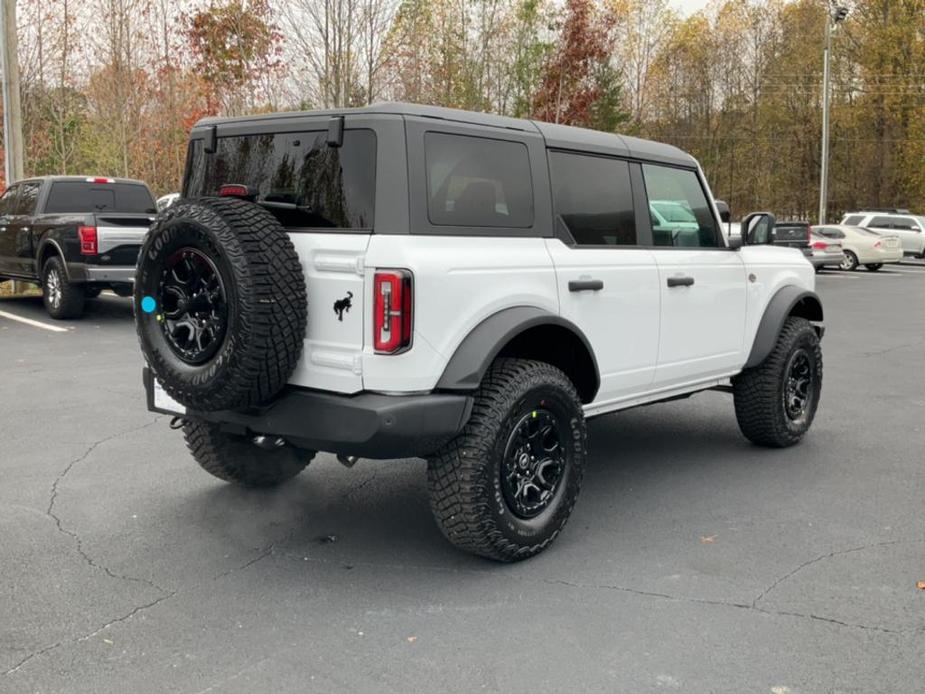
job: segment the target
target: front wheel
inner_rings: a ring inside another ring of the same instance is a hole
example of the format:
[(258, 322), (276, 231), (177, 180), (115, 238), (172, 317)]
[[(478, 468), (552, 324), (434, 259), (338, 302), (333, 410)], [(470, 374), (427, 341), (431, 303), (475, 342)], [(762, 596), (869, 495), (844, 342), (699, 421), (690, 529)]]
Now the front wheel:
[(822, 380), (822, 357), (819, 338), (813, 326), (804, 318), (789, 317), (785, 322), (774, 348), (768, 357), (758, 366), (744, 371), (732, 379), (736, 417), (742, 433), (755, 444), (770, 447), (786, 447), (798, 443), (811, 426), (820, 399)]
[(428, 486), (432, 511), (443, 534), (459, 549), (500, 561), (516, 561), (538, 554), (551, 544), (567, 522), (580, 490), (586, 453), (587, 431), (580, 399), (573, 384), (563, 372), (547, 363), (517, 359), (498, 359), (489, 370), (476, 394), (472, 415), (463, 432), (428, 460)]
[(73, 284), (68, 281), (65, 266), (60, 257), (52, 256), (43, 267), (42, 281), (43, 291), (43, 302), (47, 312), (52, 318), (62, 320), (80, 318), (84, 312), (85, 298), (84, 284)]
[(314, 457), (314, 452), (296, 448), (285, 444), (281, 439), (256, 442), (254, 437), (236, 435), (222, 432), (217, 424), (197, 421), (186, 421), (183, 426), (185, 441), (196, 462), (207, 472), (224, 481), (247, 487), (269, 487), (276, 486), (298, 475)]
[(873, 272), (879, 271), (883, 267), (883, 263), (873, 263), (869, 264), (866, 264), (865, 267), (868, 271)]
[(857, 256), (851, 251), (844, 251), (844, 258), (839, 266), (841, 270), (850, 271), (854, 271), (858, 266), (859, 262)]

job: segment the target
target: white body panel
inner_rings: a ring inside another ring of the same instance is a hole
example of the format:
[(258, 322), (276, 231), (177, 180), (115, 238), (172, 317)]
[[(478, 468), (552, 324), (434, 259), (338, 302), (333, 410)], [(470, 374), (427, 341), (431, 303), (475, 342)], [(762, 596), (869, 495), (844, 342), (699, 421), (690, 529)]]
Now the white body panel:
[[(709, 249), (671, 249), (653, 251), (658, 265), (661, 296), (660, 337), (657, 369), (654, 384), (663, 387), (686, 383), (692, 379), (707, 378), (728, 373), (744, 364), (744, 341), (747, 274), (740, 254), (733, 251)], [(682, 276), (694, 279), (694, 285), (668, 287), (669, 278)]]
[[(362, 377), (362, 356), (365, 337), (364, 307), (366, 302), (364, 258), (371, 236), (364, 234), (312, 233), (291, 233), (290, 237), (299, 255), (307, 287), (308, 307), (307, 327), (302, 356), (290, 380), (293, 385), (354, 394), (364, 389)], [(343, 320), (339, 320), (333, 304), (348, 298), (352, 306), (343, 312)]]
[[(414, 323), (412, 347), (408, 352), (398, 355), (376, 355), (368, 338), (363, 357), (364, 386), (367, 390), (393, 392), (422, 391), (434, 388), (450, 358), (464, 338), (483, 320), (504, 309), (517, 306), (533, 306), (557, 314), (559, 309), (555, 272), (543, 238), (503, 238), (460, 236), (400, 235), (373, 235), (366, 256), (370, 287), (372, 268), (404, 268), (412, 271), (414, 278)], [(372, 325), (371, 306), (366, 313), (364, 324)]]
[[(614, 401), (648, 390), (654, 378), (659, 339), (659, 276), (653, 252), (643, 248), (619, 248), (569, 247), (554, 238), (546, 242), (556, 268), (561, 315), (581, 328), (594, 350), (600, 373), (599, 401)], [(604, 285), (602, 290), (573, 292), (568, 289), (569, 280), (600, 279)]]

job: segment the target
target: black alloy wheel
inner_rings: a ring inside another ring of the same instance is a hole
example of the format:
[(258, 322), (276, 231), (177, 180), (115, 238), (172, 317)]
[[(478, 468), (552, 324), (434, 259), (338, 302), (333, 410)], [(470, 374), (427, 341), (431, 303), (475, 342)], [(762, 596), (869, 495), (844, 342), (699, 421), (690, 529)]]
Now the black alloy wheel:
[(183, 247), (174, 252), (166, 261), (159, 288), (159, 300), (163, 317), (161, 324), (167, 343), (180, 359), (189, 364), (200, 364), (209, 360), (220, 348), (226, 335), (228, 322), (228, 308), (226, 295), (221, 276), (214, 262), (201, 250), (191, 247)]
[(555, 496), (567, 465), (566, 451), (563, 445), (563, 435), (568, 435), (554, 414), (546, 409), (537, 409), (523, 416), (515, 426), (508, 439), (501, 465), (501, 487), (506, 504), (515, 515), (524, 519), (534, 518), (544, 511)]
[(796, 423), (806, 418), (809, 403), (813, 400), (814, 390), (813, 364), (807, 350), (802, 348), (794, 351), (791, 355), (786, 369), (784, 387), (782, 391), (784, 410), (789, 420)]

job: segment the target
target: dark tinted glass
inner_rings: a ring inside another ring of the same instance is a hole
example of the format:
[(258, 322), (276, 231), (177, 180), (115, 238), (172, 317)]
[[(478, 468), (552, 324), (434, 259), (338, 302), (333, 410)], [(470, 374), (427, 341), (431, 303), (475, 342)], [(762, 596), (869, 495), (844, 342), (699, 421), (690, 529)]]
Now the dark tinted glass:
[(138, 184), (122, 183), (103, 184), (81, 181), (57, 181), (52, 184), (45, 206), (45, 213), (94, 213), (101, 212), (152, 213), (155, 209), (155, 204), (150, 192), (146, 186)]
[(893, 219), (889, 217), (873, 217), (871, 221), (866, 225), (870, 227), (885, 228), (892, 228), (893, 224)]
[(534, 218), (532, 183), (528, 153), (525, 144), (508, 141), (428, 132), (425, 136), (425, 153), (427, 173), (428, 215), (433, 225), (476, 227), (530, 228)]
[(203, 153), (201, 147), (190, 150), (185, 193), (187, 197), (216, 196), (223, 184), (238, 184), (250, 187), (257, 193), (257, 201), (273, 213), (284, 226), (292, 228), (338, 228), (371, 229), (373, 225), (376, 165), (376, 137), (372, 130), (347, 130), (341, 147), (328, 146), (326, 130), (296, 133), (262, 134), (219, 138), (217, 152), (210, 154)]
[(813, 230), (817, 233), (828, 238), (837, 239), (845, 239), (845, 234), (841, 230), (829, 227), (824, 227)]
[(21, 185), (19, 195), (14, 214), (23, 215), (33, 215), (35, 212), (37, 200), (40, 188), (39, 182), (32, 182), (30, 183), (25, 183)]
[(693, 171), (649, 164), (644, 164), (643, 169), (650, 210), (654, 245), (680, 247), (714, 247), (719, 245), (715, 219), (697, 175)]
[(907, 230), (911, 230), (915, 224), (911, 219), (898, 217), (892, 219), (892, 228), (896, 229)]
[(849, 225), (853, 226), (858, 224), (864, 219), (863, 215), (855, 215), (846, 217), (841, 224)]
[(549, 161), (552, 184), (554, 209), (578, 245), (633, 245), (637, 242), (631, 184), (627, 162), (614, 159), (558, 152), (549, 152)]
[(14, 185), (7, 188), (4, 192), (2, 196), (0, 196), (0, 215), (6, 215), (13, 214), (13, 206), (19, 187)]

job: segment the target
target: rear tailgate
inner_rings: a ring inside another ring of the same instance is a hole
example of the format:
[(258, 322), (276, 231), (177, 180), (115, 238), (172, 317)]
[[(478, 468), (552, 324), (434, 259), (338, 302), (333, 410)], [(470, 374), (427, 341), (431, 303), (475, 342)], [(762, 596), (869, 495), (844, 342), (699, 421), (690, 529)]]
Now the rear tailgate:
[(805, 248), (809, 246), (809, 223), (793, 223), (783, 222), (775, 224), (774, 233), (774, 245), (779, 245), (797, 248)]
[(117, 213), (117, 212), (95, 215), (97, 232), (98, 250), (101, 264), (124, 265), (135, 265), (137, 258), (137, 254), (154, 217), (148, 214)]

